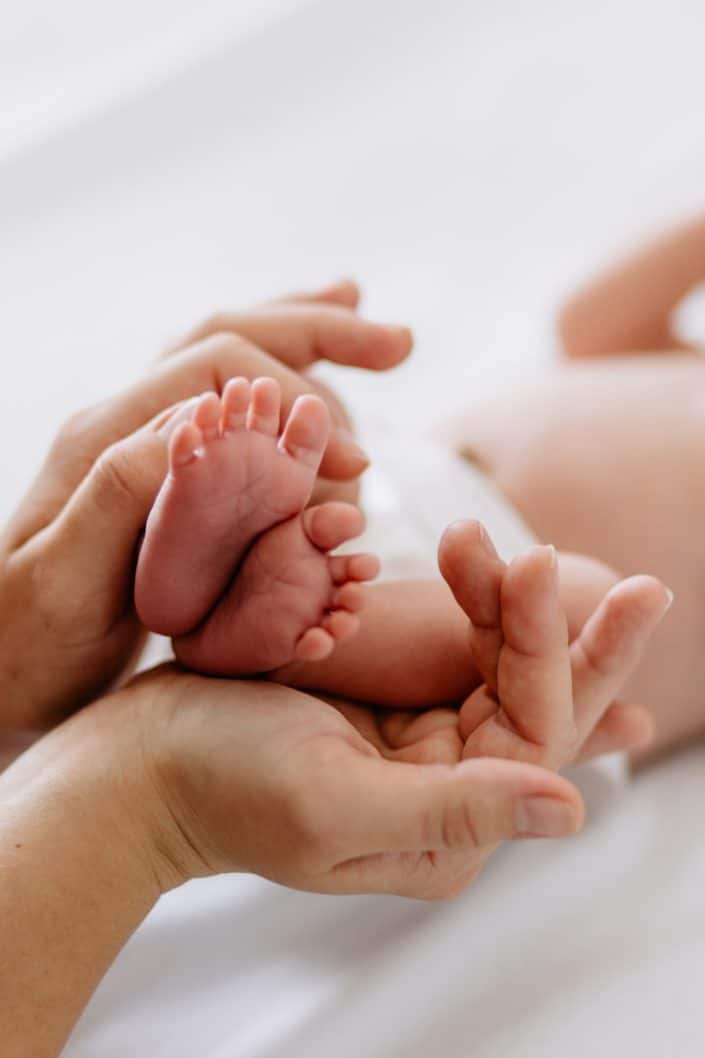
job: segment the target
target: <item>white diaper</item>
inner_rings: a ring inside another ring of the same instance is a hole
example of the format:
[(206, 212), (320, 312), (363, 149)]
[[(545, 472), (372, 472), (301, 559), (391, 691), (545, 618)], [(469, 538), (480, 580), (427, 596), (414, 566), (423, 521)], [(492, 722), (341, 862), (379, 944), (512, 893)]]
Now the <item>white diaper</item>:
[(439, 539), (446, 526), (461, 518), (477, 518), (484, 524), (501, 556), (507, 560), (537, 541), (530, 529), (485, 473), (444, 447), (426, 438), (410, 438), (374, 422), (365, 424), (362, 443), (372, 458), (372, 466), (363, 479), (363, 505), (367, 519), (366, 532), (348, 550), (371, 550), (381, 558), (383, 579), (433, 576), (438, 574), (436, 556)]

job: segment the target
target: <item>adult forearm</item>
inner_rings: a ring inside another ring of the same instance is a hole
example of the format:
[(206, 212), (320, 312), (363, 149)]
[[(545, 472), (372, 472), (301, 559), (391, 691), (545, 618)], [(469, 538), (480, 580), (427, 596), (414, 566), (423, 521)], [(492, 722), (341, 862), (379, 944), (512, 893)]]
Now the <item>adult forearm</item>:
[(71, 721), (26, 752), (0, 778), (0, 1012), (2, 1051), (4, 1058), (49, 1058), (58, 1054), (88, 999), (123, 945), (157, 900), (161, 889), (151, 870), (146, 848), (141, 846), (140, 826), (130, 827), (130, 774), (117, 774), (106, 760), (110, 745), (97, 745), (91, 733), (71, 731), (77, 721)]

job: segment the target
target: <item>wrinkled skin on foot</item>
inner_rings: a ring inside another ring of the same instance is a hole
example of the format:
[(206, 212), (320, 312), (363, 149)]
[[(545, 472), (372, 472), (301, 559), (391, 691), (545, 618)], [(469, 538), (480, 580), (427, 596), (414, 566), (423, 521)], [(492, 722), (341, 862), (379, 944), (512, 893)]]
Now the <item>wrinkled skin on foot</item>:
[(202, 395), (186, 422), (176, 415), (169, 443), (169, 472), (148, 520), (137, 569), (135, 599), (139, 616), (150, 630), (173, 636), (176, 656), (184, 664), (200, 672), (235, 676), (269, 671), (294, 659), (319, 660), (329, 655), (336, 643), (356, 634), (362, 597), (361, 582), (377, 575), (377, 563), (370, 555), (332, 557), (329, 552), (361, 532), (364, 520), (356, 508), (338, 501), (307, 509), (329, 436), (330, 418), (324, 401), (312, 395), (297, 399), (280, 434), (281, 394), (276, 380), (235, 378), (227, 382), (221, 399), (214, 393)]

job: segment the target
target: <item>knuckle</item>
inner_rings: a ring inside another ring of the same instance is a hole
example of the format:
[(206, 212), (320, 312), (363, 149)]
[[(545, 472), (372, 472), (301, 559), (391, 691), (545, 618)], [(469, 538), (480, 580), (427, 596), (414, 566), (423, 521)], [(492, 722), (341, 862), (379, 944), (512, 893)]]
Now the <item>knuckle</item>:
[(411, 869), (405, 883), (400, 887), (399, 894), (411, 896), (425, 901), (436, 902), (452, 899), (464, 892), (480, 873), (484, 862), (484, 856), (474, 851), (458, 858), (432, 852), (422, 854)]
[(74, 446), (85, 434), (90, 426), (92, 418), (92, 408), (85, 408), (72, 413), (61, 425), (56, 436), (54, 447)]
[(229, 330), (227, 316), (225, 312), (218, 310), (209, 314), (197, 328), (195, 331), (203, 337), (227, 334)]
[(463, 797), (451, 801), (445, 808), (441, 820), (441, 838), (444, 848), (451, 850), (469, 848), (479, 848), (481, 843), (479, 839), (478, 824), (472, 807), (467, 798)]
[(114, 509), (116, 505), (132, 504), (134, 500), (134, 492), (130, 471), (130, 461), (124, 445), (118, 442), (101, 452), (94, 464), (91, 473), (91, 483), (94, 501), (101, 509)]
[(205, 365), (208, 374), (212, 375), (211, 383), (214, 388), (220, 388), (225, 381), (234, 374), (250, 374), (248, 367), (249, 362), (256, 350), (245, 338), (236, 333), (219, 330), (207, 336), (187, 351), (191, 359)]
[(583, 637), (578, 644), (585, 665), (588, 671), (596, 679), (601, 681), (610, 678), (619, 667), (622, 659), (619, 651), (622, 630), (621, 623), (621, 616), (618, 610), (613, 611), (611, 605), (608, 601), (607, 619), (599, 630), (599, 636)]

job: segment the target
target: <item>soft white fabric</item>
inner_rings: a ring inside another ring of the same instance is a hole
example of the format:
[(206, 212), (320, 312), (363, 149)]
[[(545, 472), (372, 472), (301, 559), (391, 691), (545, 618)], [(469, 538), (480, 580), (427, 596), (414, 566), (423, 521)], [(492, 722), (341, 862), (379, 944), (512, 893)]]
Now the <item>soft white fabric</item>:
[(415, 435), (411, 430), (391, 430), (378, 421), (369, 419), (359, 424), (365, 448), (374, 454), (374, 463), (364, 477), (362, 501), (367, 520), (366, 530), (362, 537), (348, 545), (347, 550), (368, 550), (378, 553), (382, 563), (381, 578), (438, 577), (436, 551), (441, 534), (452, 522), (471, 515), (491, 528), (493, 543), (506, 561), (535, 543), (536, 539), (519, 514), (489, 478), (478, 468), (428, 437)]
[[(207, 312), (344, 273), (364, 279), (370, 312), (411, 322), (418, 338), (415, 360), (386, 378), (352, 373), (335, 376), (356, 410), (374, 411), (410, 434), (482, 385), (506, 381), (511, 367), (531, 373), (551, 349), (550, 316), (563, 290), (628, 237), (702, 203), (703, 7), (699, 0), (597, 0), (591, 4), (393, 0), (199, 0), (124, 0), (118, 5), (26, 0), (3, 8), (0, 33), (0, 289), (2, 293), (2, 515), (7, 514), (68, 410), (125, 385), (167, 337)], [(332, 899), (289, 893), (255, 879), (227, 878), (194, 884), (164, 900), (109, 973), (66, 1051), (70, 1058), (130, 1056), (433, 1058), (703, 1054), (701, 979), (705, 963), (703, 753), (695, 749), (621, 788), (615, 779), (593, 778), (591, 824), (578, 840), (503, 849), (471, 892), (449, 906), (428, 907), (391, 899)]]

